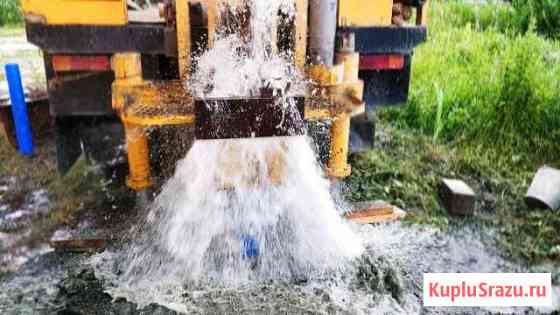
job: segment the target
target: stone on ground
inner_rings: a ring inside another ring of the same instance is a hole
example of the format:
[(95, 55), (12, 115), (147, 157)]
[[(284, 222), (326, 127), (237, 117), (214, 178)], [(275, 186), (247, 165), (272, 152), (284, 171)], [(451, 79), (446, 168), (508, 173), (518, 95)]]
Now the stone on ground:
[(443, 179), (439, 189), (439, 196), (443, 205), (450, 214), (462, 216), (471, 215), (474, 213), (475, 199), (475, 194), (472, 188), (463, 181), (455, 179)]
[(528, 191), (526, 197), (526, 202), (529, 207), (534, 208), (542, 208), (555, 210), (560, 208), (560, 170), (552, 168), (547, 166), (543, 166), (538, 170)]

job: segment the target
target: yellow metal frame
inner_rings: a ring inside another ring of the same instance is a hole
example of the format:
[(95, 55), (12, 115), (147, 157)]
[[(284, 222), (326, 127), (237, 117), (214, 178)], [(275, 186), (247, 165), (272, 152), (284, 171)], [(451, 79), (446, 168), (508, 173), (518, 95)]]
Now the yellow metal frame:
[[(134, 190), (139, 191), (149, 188), (152, 184), (150, 171), (149, 146), (145, 129), (153, 126), (195, 124), (193, 98), (184, 85), (190, 71), (190, 27), (188, 5), (188, 0), (176, 0), (177, 40), (180, 81), (150, 82), (143, 80), (140, 53), (123, 53), (115, 54), (112, 59), (112, 67), (115, 74), (115, 80), (112, 86), (113, 107), (121, 119), (125, 127), (129, 166), (128, 186)], [(352, 115), (364, 112), (365, 106), (362, 101), (364, 83), (358, 79), (359, 53), (338, 53), (336, 57), (336, 65), (330, 68), (315, 66), (308, 69), (308, 75), (318, 83), (317, 90), (320, 95), (308, 96), (305, 111), (306, 120), (332, 118), (330, 159), (328, 163), (328, 175), (334, 178), (342, 178), (348, 176), (351, 170), (347, 162), (350, 122)], [(297, 15), (294, 27), (296, 64), (302, 69), (305, 64), (305, 54), (307, 26), (306, 9), (308, 5), (308, 0), (296, 0), (297, 9), (306, 13)], [(215, 29), (218, 16), (216, 11), (218, 3), (224, 0), (207, 0), (209, 34)]]
[(338, 16), (339, 16), (338, 20), (339, 26), (348, 27), (365, 27), (372, 26), (391, 25), (393, 0), (339, 0)]
[(331, 129), (330, 152), (327, 171), (328, 175), (333, 178), (343, 178), (348, 177), (351, 173), (351, 166), (347, 163), (348, 158), (350, 127), (350, 115), (346, 113), (342, 113), (333, 118)]
[(190, 72), (191, 60), (191, 31), (189, 11), (189, 0), (175, 0), (176, 10), (176, 14), (177, 42), (179, 70), (180, 77), (183, 81), (187, 80)]
[(335, 104), (341, 105), (345, 110), (339, 112), (334, 116), (331, 128), (331, 138), (330, 153), (328, 165), (328, 172), (331, 177), (338, 178), (343, 178), (351, 175), (351, 167), (348, 163), (349, 142), (350, 132), (350, 120), (352, 115), (365, 111), (365, 105), (363, 102), (363, 97), (364, 83), (358, 78), (359, 68), (359, 53), (351, 52), (347, 53), (337, 53), (335, 57), (335, 63), (343, 66), (342, 75), (342, 83), (330, 90), (330, 94)]
[[(140, 191), (152, 187), (150, 168), (149, 145), (145, 129), (152, 126), (194, 124), (193, 99), (184, 85), (189, 76), (191, 65), (191, 28), (189, 14), (189, 0), (175, 0), (177, 44), (180, 81), (148, 82), (143, 80), (140, 54), (133, 52), (115, 54), (111, 60), (115, 78), (112, 88), (112, 99), (113, 107), (125, 126), (126, 140), (128, 149), (129, 173), (127, 185), (134, 190)], [(310, 120), (332, 118), (333, 122), (331, 132), (331, 155), (328, 164), (328, 175), (337, 178), (347, 177), (350, 173), (350, 167), (347, 162), (350, 122), (352, 115), (363, 112), (365, 107), (362, 101), (363, 89), (363, 82), (358, 79), (359, 57), (358, 53), (345, 53), (336, 55), (336, 65), (330, 68), (319, 66), (308, 69), (308, 75), (317, 82), (319, 95), (308, 96), (305, 110), (305, 118)], [(128, 24), (127, 0), (21, 0), (22, 8), (27, 19), (53, 25), (90, 25), (95, 26), (124, 25)], [(339, 0), (339, 26), (363, 26), (390, 25), (392, 14), (392, 0)], [(308, 0), (295, 0), (296, 14), (293, 32), (295, 45), (294, 49), (295, 63), (301, 69), (305, 69), (308, 25)], [(208, 46), (212, 47), (216, 28), (220, 18), (218, 7), (222, 2), (243, 0), (200, 0), (206, 7), (208, 30)], [(426, 9), (419, 14), (421, 20), (425, 21)]]
[(321, 106), (312, 106), (310, 112), (306, 112), (306, 118), (312, 118), (316, 119), (327, 118), (332, 118), (329, 160), (327, 166), (327, 173), (330, 178), (343, 178), (349, 176), (351, 172), (351, 167), (347, 161), (349, 146), (350, 124), (350, 120), (353, 115), (359, 114), (365, 112), (365, 105), (363, 101), (364, 82), (358, 79), (359, 65), (359, 53), (349, 52), (347, 53), (337, 53), (335, 57), (335, 65), (329, 68), (322, 65), (314, 65), (308, 69), (308, 76), (317, 84), (316, 91), (319, 95), (314, 96), (316, 102), (329, 105), (327, 107)]
[(112, 89), (113, 107), (118, 113), (122, 120), (147, 127), (154, 126), (185, 124), (190, 124), (194, 123), (194, 115), (192, 110), (193, 102), (192, 96), (185, 89), (181, 81), (157, 82), (148, 82), (144, 81), (131, 85), (122, 82), (115, 82)]
[(294, 55), (295, 63), (301, 71), (305, 71), (306, 57), (307, 45), (308, 11), (309, 5), (308, 0), (296, 0), (295, 7), (296, 5), (296, 12), (294, 28), (295, 28), (294, 32), (295, 40)]
[(146, 135), (144, 127), (128, 123), (124, 123), (125, 129), (127, 149), (129, 169), (129, 175), (127, 179), (127, 185), (132, 189), (136, 191), (141, 191), (150, 188), (152, 185), (150, 164), (149, 155), (149, 148), (148, 139)]
[(123, 119), (123, 114), (126, 110), (130, 102), (123, 91), (131, 90), (136, 92), (136, 88), (142, 85), (142, 74), (140, 53), (122, 53), (114, 55), (111, 61), (113, 70), (115, 75), (115, 80), (112, 86), (113, 98), (113, 107), (120, 117), (125, 127), (126, 140), (128, 156), (129, 170), (129, 176), (127, 180), (127, 185), (132, 189), (136, 191), (141, 191), (151, 187), (152, 183), (151, 179), (149, 157), (149, 147), (148, 140), (143, 127), (129, 122)]
[(125, 25), (128, 21), (127, 7), (126, 0), (21, 0), (21, 4), (26, 18), (31, 19), (38, 20), (43, 23), (55, 25)]

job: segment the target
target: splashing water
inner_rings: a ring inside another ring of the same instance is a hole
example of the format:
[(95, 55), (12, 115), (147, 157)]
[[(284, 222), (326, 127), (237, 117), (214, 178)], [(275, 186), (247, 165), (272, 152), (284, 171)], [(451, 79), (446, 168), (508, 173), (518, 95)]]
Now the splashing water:
[[(421, 306), (421, 281), (423, 272), (516, 271), (521, 269), (504, 261), (480, 241), (483, 237), (472, 231), (444, 237), (433, 231), (393, 224), (359, 228), (343, 221), (329, 192), (329, 182), (324, 177), (306, 137), (283, 138), (197, 141), (184, 159), (178, 163), (174, 177), (168, 182), (133, 235), (136, 243), (125, 253), (108, 251), (94, 257), (91, 262), (97, 273), (106, 280), (106, 289), (113, 297), (124, 297), (142, 307), (151, 303), (157, 303), (185, 313), (276, 313), (299, 314), (315, 313), (386, 314), (439, 313)], [(257, 97), (261, 88), (272, 88), (285, 94), (300, 95), (305, 89), (305, 82), (293, 64), (291, 56), (275, 54), (272, 45), (278, 10), (289, 16), (294, 14), (293, 0), (253, 1), (249, 3), (251, 41), (241, 33), (224, 32), (217, 34), (213, 47), (196, 59), (196, 71), (187, 84), (197, 98)]]
[[(290, 95), (303, 95), (306, 85), (304, 78), (294, 65), (292, 52), (278, 53), (274, 47), (277, 26), (280, 21), (278, 12), (289, 18), (295, 14), (294, 0), (273, 0), (271, 1), (248, 1), (246, 6), (232, 4), (222, 9), (238, 15), (250, 14), (250, 24), (246, 30), (232, 29), (226, 25), (219, 26), (212, 48), (196, 58), (196, 70), (189, 81), (188, 86), (196, 97), (205, 98), (219, 97), (221, 98), (258, 96), (261, 88), (268, 88), (283, 92)], [(244, 34), (249, 32), (249, 38)]]
[[(307, 139), (298, 137), (268, 139), (218, 140), (196, 142), (186, 158), (178, 164), (176, 175), (165, 185), (162, 194), (158, 196), (141, 232), (146, 236), (141, 242), (146, 245), (135, 248), (132, 254), (132, 264), (126, 276), (133, 280), (147, 277), (153, 279), (169, 278), (184, 281), (211, 278), (224, 282), (235, 282), (253, 279), (273, 279), (295, 277), (308, 277), (317, 272), (334, 269), (344, 266), (345, 261), (361, 252), (360, 242), (343, 222), (329, 193), (329, 181), (323, 178)], [(251, 251), (249, 242), (257, 246)]]
[[(422, 303), (422, 276), (426, 272), (528, 272), (527, 268), (508, 261), (499, 256), (495, 249), (484, 242), (492, 235), (475, 227), (464, 227), (446, 234), (430, 228), (391, 223), (386, 225), (366, 226), (349, 225), (364, 241), (366, 249), (363, 255), (349, 263), (346, 269), (304, 282), (296, 281), (255, 281), (237, 286), (216, 283), (195, 285), (159, 281), (134, 284), (123, 283), (116, 275), (119, 271), (112, 265), (122, 260), (120, 252), (107, 251), (94, 257), (91, 262), (96, 271), (106, 282), (106, 290), (114, 297), (123, 297), (143, 307), (151, 303), (157, 303), (186, 314), (229, 314), (233, 313), (254, 314), (454, 314), (486, 314), (493, 312), (504, 314), (549, 313), (560, 306), (560, 286), (553, 287), (554, 307), (541, 309), (519, 308), (480, 309), (476, 308), (423, 308)], [(373, 277), (359, 281), (358, 270), (372, 267)], [(389, 275), (395, 276), (392, 282), (401, 284), (396, 287), (389, 286), (382, 280)], [(400, 297), (393, 293), (400, 290)]]
[[(134, 238), (141, 240), (130, 251), (125, 278), (129, 284), (158, 280), (160, 282), (216, 281), (220, 283), (238, 283), (249, 280), (282, 279), (297, 277), (309, 278), (344, 267), (349, 259), (360, 254), (362, 247), (359, 240), (343, 222), (329, 193), (329, 182), (324, 177), (306, 137), (274, 138), (197, 141), (184, 159), (178, 163), (175, 176), (166, 184), (150, 210), (145, 223), (138, 230)], [(218, 34), (214, 47), (198, 58), (195, 72), (189, 84), (197, 97), (244, 97), (256, 95), (261, 88), (301, 94), (305, 85), (289, 57), (274, 53), (272, 35), (278, 21), (278, 11), (288, 16), (294, 13), (294, 0), (271, 1), (250, 1), (247, 7), (239, 7), (233, 10), (250, 10), (250, 41), (244, 40), (242, 34)]]

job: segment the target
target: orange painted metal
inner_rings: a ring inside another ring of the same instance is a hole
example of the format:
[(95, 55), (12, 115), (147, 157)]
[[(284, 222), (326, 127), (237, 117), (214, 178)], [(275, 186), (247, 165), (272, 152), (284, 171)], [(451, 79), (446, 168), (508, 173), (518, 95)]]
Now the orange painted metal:
[(364, 55), (360, 56), (360, 70), (399, 70), (404, 68), (405, 60), (404, 56), (399, 54), (383, 54), (381, 55)]
[(111, 64), (109, 56), (94, 56), (72, 55), (56, 55), (52, 57), (52, 65), (55, 72), (87, 71), (102, 72), (111, 70)]

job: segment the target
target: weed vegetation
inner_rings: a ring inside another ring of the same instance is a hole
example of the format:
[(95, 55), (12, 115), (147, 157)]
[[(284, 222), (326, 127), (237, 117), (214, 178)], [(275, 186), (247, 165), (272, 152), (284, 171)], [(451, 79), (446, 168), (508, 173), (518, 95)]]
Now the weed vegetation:
[[(467, 142), (471, 145), (497, 151), (513, 159), (522, 159), (541, 163), (559, 160), (560, 128), (560, 44), (556, 41), (546, 39), (531, 31), (524, 34), (504, 33), (494, 28), (476, 28), (469, 22), (459, 26), (453, 17), (458, 3), (444, 4), (436, 2), (432, 7), (429, 41), (416, 51), (413, 66), (413, 77), (409, 104), (403, 109), (381, 111), (382, 115), (402, 126), (414, 128), (434, 136), (435, 140)], [(484, 12), (498, 5), (476, 6), (470, 5), (472, 11)], [(511, 10), (510, 5), (500, 5), (507, 8), (497, 10)]]
[[(524, 197), (536, 169), (532, 165), (499, 158), (491, 151), (481, 151), (476, 147), (456, 145), (452, 143), (433, 142), (433, 138), (417, 130), (404, 129), (384, 120), (379, 120), (378, 124), (376, 149), (351, 157), (352, 175), (345, 181), (346, 187), (345, 195), (350, 201), (384, 200), (409, 211), (405, 223), (414, 224), (428, 224), (442, 230), (457, 228), (465, 224), (470, 224), (493, 231), (496, 238), (486, 240), (498, 245), (506, 256), (537, 264), (548, 260), (560, 262), (560, 217), (557, 211), (529, 209), (524, 202)], [(440, 205), (437, 191), (442, 178), (458, 178), (467, 182), (477, 192), (475, 216), (462, 218), (449, 216), (444, 208)]]
[(23, 22), (23, 17), (20, 10), (19, 5), (17, 0), (0, 0), (0, 26), (4, 27), (9, 26), (20, 26)]
[(474, 5), (465, 1), (459, 0), (450, 0), (445, 3), (446, 24), (456, 27), (462, 27), (468, 24), (478, 30), (494, 29), (503, 33), (516, 34), (524, 34), (530, 31), (534, 31), (546, 37), (556, 39), (560, 38), (560, 2), (553, 0), (514, 0), (509, 4), (502, 1), (487, 1), (481, 5)]
[[(378, 110), (378, 135), (376, 149), (352, 158), (353, 174), (346, 182), (348, 186), (347, 197), (354, 201), (384, 199), (410, 211), (408, 223), (430, 224), (444, 230), (465, 224), (477, 224), (496, 231), (496, 240), (505, 255), (534, 263), (552, 260), (560, 263), (560, 216), (558, 211), (530, 209), (525, 205), (524, 196), (537, 169), (544, 164), (560, 168), (560, 43), (554, 39), (560, 32), (540, 25), (536, 13), (539, 9), (544, 19), (557, 11), (560, 1), (529, 0), (524, 3), (472, 5), (453, 1), (432, 1), (428, 41), (416, 50), (413, 63), (413, 75), (409, 103), (401, 107)], [(439, 182), (445, 177), (464, 179), (478, 194), (475, 216), (470, 218), (457, 218), (449, 216), (439, 203), (437, 193)], [(533, 26), (523, 27), (520, 21), (521, 12), (526, 12)], [(546, 4), (552, 9), (541, 11)]]

